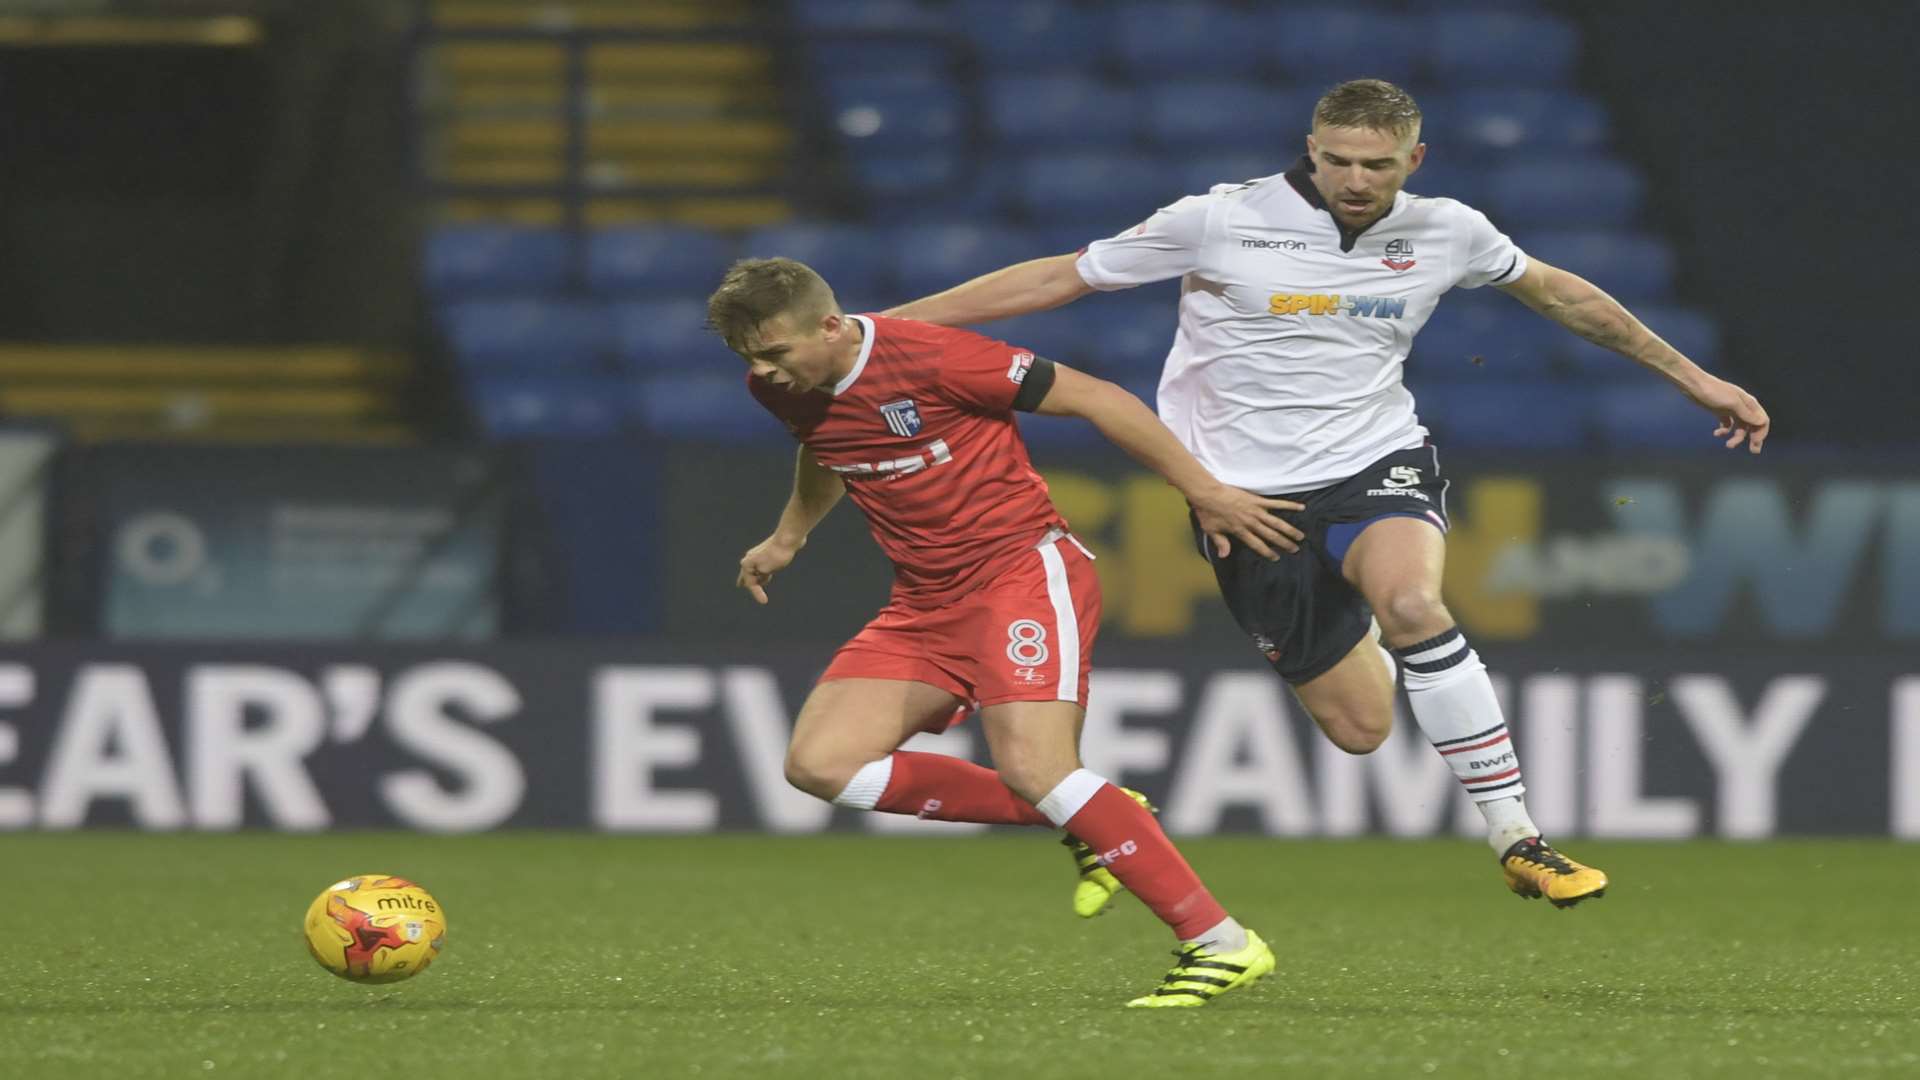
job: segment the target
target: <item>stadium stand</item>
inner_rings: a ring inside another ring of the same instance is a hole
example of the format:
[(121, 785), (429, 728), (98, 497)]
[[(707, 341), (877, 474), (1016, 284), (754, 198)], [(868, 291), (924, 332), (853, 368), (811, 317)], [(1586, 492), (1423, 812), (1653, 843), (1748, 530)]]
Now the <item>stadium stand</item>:
[[(1580, 38), (1574, 23), (1527, 0), (1320, 5), (1134, 0), (1112, 6), (1067, 0), (790, 0), (773, 11), (733, 0), (550, 4), (440, 0), (446, 107), (424, 110), (426, 137), (455, 175), (540, 178), (545, 206), (533, 213), (525, 191), (481, 214), (472, 194), (450, 193), (448, 221), (428, 241), (425, 277), (482, 424), (497, 438), (638, 432), (711, 439), (778, 437), (741, 398), (727, 355), (700, 326), (703, 297), (733, 257), (787, 254), (821, 268), (851, 310), (875, 310), (1023, 258), (1060, 253), (1121, 230), (1178, 196), (1281, 171), (1295, 156), (1314, 101), (1329, 82), (1365, 73), (1404, 82), (1423, 102), (1430, 156), (1407, 190), (1474, 204), (1538, 258), (1581, 274), (1642, 311), (1655, 330), (1708, 367), (1720, 362), (1715, 320), (1677, 301), (1674, 250), (1647, 215), (1644, 178), (1614, 151), (1608, 109), (1577, 84)], [(1458, 447), (1564, 449), (1661, 445), (1652, 427), (1672, 420), (1668, 388), (1637, 382), (1635, 367), (1488, 291), (1451, 293), (1418, 338), (1407, 372), (1437, 430)], [(1172, 291), (1135, 290), (981, 329), (1151, 393), (1174, 325)], [(659, 42), (694, 32), (712, 68), (660, 56)], [(685, 181), (670, 199), (611, 198), (645, 177)], [(1037, 443), (1074, 443), (1082, 435), (1041, 420), (1028, 425)], [(565, 114), (586, 108), (585, 146), (570, 146)], [(484, 5), (487, 28), (519, 37), (463, 40)], [(576, 12), (559, 36), (537, 12)], [(798, 199), (799, 216), (765, 209), (767, 199)], [(737, 213), (715, 215), (711, 204), (733, 197)], [(617, 220), (624, 205), (647, 220)]]

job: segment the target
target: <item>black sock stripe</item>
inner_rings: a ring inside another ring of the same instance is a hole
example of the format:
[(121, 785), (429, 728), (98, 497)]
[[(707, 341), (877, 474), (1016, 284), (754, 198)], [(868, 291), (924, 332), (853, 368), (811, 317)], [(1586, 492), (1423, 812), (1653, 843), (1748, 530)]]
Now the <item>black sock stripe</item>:
[(1402, 657), (1407, 655), (1431, 650), (1463, 636), (1456, 625), (1427, 640), (1410, 645), (1392, 649), (1394, 653)]
[(1436, 749), (1458, 743), (1468, 742), (1483, 739), (1505, 729), (1507, 725), (1503, 722), (1480, 732), (1457, 738), (1433, 742), (1432, 744)]
[(1447, 670), (1462, 663), (1473, 653), (1464, 646), (1461, 650), (1441, 659), (1427, 662), (1417, 662), (1403, 659), (1402, 664), (1409, 671), (1421, 674), (1432, 674)]

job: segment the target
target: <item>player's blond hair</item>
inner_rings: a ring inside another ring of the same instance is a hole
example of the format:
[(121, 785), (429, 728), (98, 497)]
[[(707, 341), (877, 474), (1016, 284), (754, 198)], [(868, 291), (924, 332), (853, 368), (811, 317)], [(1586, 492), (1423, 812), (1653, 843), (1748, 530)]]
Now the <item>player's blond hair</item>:
[(1317, 101), (1312, 118), (1314, 126), (1356, 128), (1385, 132), (1404, 140), (1417, 137), (1422, 121), (1422, 112), (1410, 93), (1393, 84), (1379, 79), (1361, 79), (1344, 82), (1332, 88)]
[(766, 320), (790, 311), (803, 326), (840, 309), (831, 288), (818, 273), (799, 261), (783, 257), (736, 260), (709, 299), (707, 325), (736, 352), (746, 353), (755, 330)]

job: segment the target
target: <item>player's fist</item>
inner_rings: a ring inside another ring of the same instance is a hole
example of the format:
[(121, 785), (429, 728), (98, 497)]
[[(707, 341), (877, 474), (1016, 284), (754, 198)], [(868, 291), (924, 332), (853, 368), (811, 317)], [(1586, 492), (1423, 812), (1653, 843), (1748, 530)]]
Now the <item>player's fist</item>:
[(1709, 376), (1701, 386), (1688, 392), (1695, 402), (1715, 415), (1720, 422), (1714, 433), (1718, 437), (1724, 437), (1726, 448), (1735, 449), (1745, 440), (1751, 453), (1759, 453), (1770, 429), (1770, 417), (1753, 396), (1737, 385)]
[(776, 572), (783, 569), (793, 561), (801, 544), (784, 539), (777, 533), (747, 551), (740, 561), (740, 570), (736, 580), (736, 585), (747, 590), (757, 602), (764, 605), (770, 602), (764, 587), (770, 582)]

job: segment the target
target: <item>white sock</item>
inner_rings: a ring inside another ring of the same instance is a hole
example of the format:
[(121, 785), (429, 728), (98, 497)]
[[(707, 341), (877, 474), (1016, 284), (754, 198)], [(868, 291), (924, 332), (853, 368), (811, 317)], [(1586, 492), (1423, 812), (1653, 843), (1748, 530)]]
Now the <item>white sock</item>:
[(1497, 854), (1504, 854), (1515, 842), (1540, 835), (1540, 831), (1529, 816), (1523, 798), (1517, 796), (1512, 798), (1491, 799), (1475, 804), (1486, 820), (1489, 830), (1489, 842)]
[(1247, 947), (1248, 939), (1245, 929), (1233, 917), (1229, 916), (1200, 935), (1183, 943), (1199, 942), (1211, 951), (1222, 952), (1236, 952)]
[(893, 760), (890, 756), (863, 765), (851, 779), (843, 791), (832, 800), (835, 805), (870, 811), (875, 809), (878, 801), (885, 791), (891, 779)]
[(1411, 710), (1424, 735), (1446, 761), (1488, 823), (1488, 841), (1497, 853), (1503, 853), (1513, 842), (1538, 833), (1526, 811), (1521, 770), (1486, 669), (1456, 626), (1425, 641), (1393, 650), (1401, 662)]
[(1063, 828), (1108, 781), (1087, 769), (1081, 767), (1068, 775), (1036, 803), (1035, 807), (1057, 827)]

